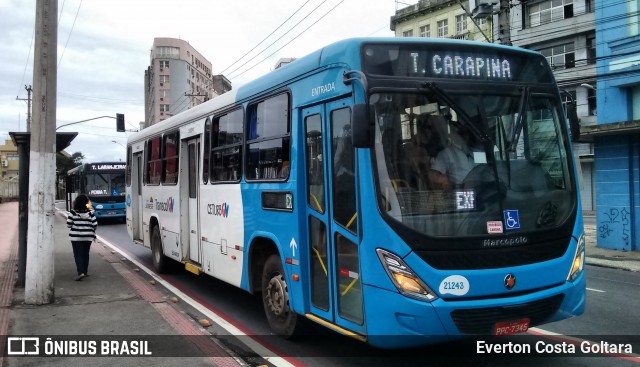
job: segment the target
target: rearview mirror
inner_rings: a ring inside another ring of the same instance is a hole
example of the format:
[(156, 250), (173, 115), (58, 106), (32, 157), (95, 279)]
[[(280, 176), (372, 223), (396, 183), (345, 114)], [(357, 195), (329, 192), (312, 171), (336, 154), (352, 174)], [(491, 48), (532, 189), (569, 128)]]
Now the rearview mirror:
[(371, 148), (373, 145), (373, 126), (369, 117), (368, 110), (368, 106), (365, 104), (357, 104), (353, 106), (351, 119), (352, 129), (352, 143), (355, 148)]

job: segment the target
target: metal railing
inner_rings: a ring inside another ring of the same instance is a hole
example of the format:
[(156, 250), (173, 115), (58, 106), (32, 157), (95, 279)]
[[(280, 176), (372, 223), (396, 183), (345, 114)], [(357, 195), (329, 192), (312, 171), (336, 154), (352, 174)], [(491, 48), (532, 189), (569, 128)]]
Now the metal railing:
[(0, 178), (0, 202), (4, 202), (9, 201), (18, 200), (19, 196), (19, 183), (17, 179), (7, 180)]

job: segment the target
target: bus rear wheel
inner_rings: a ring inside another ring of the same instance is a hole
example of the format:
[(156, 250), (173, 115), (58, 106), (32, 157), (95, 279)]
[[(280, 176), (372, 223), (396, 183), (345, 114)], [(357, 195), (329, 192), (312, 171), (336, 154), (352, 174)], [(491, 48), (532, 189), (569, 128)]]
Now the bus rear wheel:
[(268, 322), (272, 330), (277, 334), (288, 339), (296, 333), (297, 315), (290, 307), (288, 289), (281, 261), (279, 255), (271, 255), (264, 264), (262, 279), (262, 295), (263, 305)]
[(159, 228), (156, 224), (153, 228), (151, 236), (151, 242), (152, 258), (154, 267), (159, 273), (163, 273), (167, 272), (168, 268), (167, 259), (163, 253), (161, 236)]

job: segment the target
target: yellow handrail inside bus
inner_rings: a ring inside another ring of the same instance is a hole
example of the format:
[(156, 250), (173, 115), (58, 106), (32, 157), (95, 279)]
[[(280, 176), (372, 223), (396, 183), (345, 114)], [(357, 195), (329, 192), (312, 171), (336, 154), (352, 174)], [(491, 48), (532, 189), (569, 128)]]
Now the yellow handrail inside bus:
[(347, 222), (346, 228), (348, 228), (352, 225), (355, 220), (357, 216), (357, 213), (354, 213), (353, 217), (352, 217), (348, 223)]
[(325, 273), (325, 276), (328, 276), (328, 272), (326, 267), (318, 250), (313, 246), (312, 247), (313, 251), (315, 252)]
[(313, 200), (317, 206), (320, 212), (323, 212), (322, 206), (320, 204), (316, 196), (312, 193), (310, 195)]
[(386, 211), (388, 211), (390, 210), (389, 199), (389, 188), (387, 187), (385, 187), (385, 201)]
[(354, 278), (350, 283), (345, 289), (342, 293), (341, 291), (341, 296), (345, 296), (348, 292), (359, 279), (360, 278)]

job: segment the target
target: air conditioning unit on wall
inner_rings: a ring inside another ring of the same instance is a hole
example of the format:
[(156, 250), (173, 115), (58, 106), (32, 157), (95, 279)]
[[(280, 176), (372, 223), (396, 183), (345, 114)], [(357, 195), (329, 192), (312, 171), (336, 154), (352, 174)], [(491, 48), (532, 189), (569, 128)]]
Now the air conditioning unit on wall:
[(8, 161), (6, 160), (2, 160), (1, 163), (2, 167), (8, 167)]

